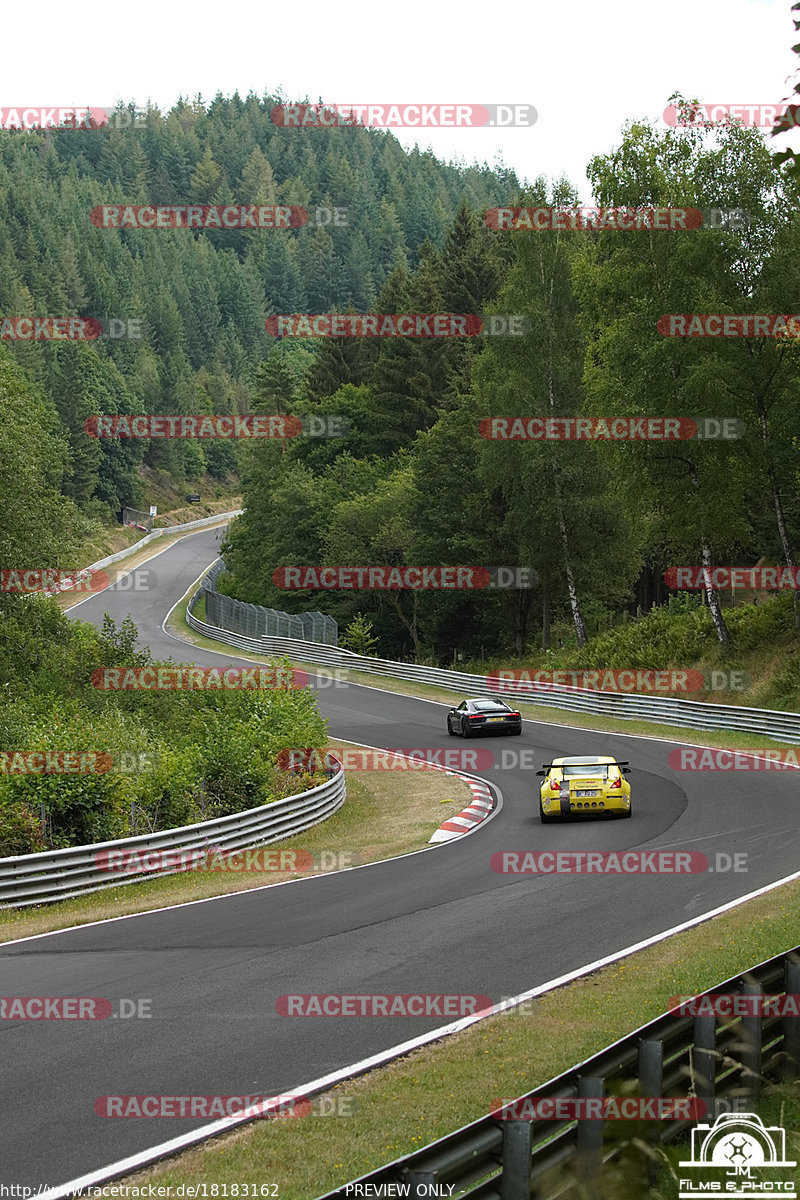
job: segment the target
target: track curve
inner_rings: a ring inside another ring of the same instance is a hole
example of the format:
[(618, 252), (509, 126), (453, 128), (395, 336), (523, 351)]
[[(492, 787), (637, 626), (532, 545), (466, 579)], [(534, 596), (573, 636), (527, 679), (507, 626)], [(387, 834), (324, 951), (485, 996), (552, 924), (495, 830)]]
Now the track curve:
[[(496, 739), (496, 749), (529, 750), (537, 767), (555, 754), (612, 753), (631, 761), (634, 813), (629, 821), (540, 826), (535, 806), (538, 780), (529, 768), (476, 771), (503, 791), (503, 811), (468, 837), (395, 860), (0, 946), (0, 992), (5, 996), (150, 997), (152, 1019), (75, 1022), (5, 1020), (0, 1026), (3, 1099), (0, 1127), (0, 1182), (54, 1186), (203, 1124), (178, 1119), (108, 1120), (94, 1114), (94, 1101), (105, 1094), (275, 1094), (441, 1025), (443, 1018), (293, 1019), (276, 1015), (275, 998), (284, 993), (479, 993), (500, 1001), (784, 877), (796, 869), (797, 780), (791, 772), (758, 776), (702, 772), (679, 778), (666, 761), (674, 743), (526, 721), (521, 738)], [(118, 622), (130, 611), (155, 658), (189, 658), (203, 666), (242, 661), (236, 654), (195, 649), (161, 629), (166, 613), (218, 553), (220, 530), (188, 535), (147, 563), (149, 591), (113, 588), (76, 606), (69, 615), (100, 625), (107, 610)], [(382, 747), (495, 746), (491, 738), (456, 743), (445, 734), (444, 706), (359, 685), (318, 688), (320, 707), (334, 737)], [(491, 854), (505, 850), (617, 850), (639, 848), (748, 854), (746, 874), (501, 876), (490, 869)]]

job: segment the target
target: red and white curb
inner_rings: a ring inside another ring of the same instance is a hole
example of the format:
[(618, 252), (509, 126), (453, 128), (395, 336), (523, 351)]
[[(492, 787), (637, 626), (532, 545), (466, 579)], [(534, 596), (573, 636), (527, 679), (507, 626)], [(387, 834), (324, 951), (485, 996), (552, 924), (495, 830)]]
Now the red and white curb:
[(437, 829), (429, 840), (429, 844), (448, 841), (461, 836), (470, 831), (491, 813), (493, 806), (492, 793), (487, 785), (483, 783), (469, 780), (469, 785), (473, 795), (473, 802), (458, 814), (449, 818)]
[[(435, 763), (425, 762), (426, 767), (467, 782), (473, 795), (472, 803), (460, 812), (444, 821), (431, 837), (428, 844), (439, 843), (449, 841), (469, 833), (495, 810), (494, 796), (489, 786), (481, 780), (476, 780), (460, 771), (449, 769)], [(411, 756), (394, 751), (385, 751), (396, 758), (411, 760)]]

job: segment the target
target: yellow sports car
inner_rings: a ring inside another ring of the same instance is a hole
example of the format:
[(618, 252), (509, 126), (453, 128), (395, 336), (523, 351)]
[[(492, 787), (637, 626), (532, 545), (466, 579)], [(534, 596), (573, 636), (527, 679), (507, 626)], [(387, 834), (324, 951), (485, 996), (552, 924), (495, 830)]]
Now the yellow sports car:
[(622, 776), (630, 774), (627, 762), (620, 762), (609, 756), (558, 757), (536, 774), (545, 777), (540, 790), (540, 819), (543, 824), (570, 815), (602, 812), (628, 819), (631, 815), (630, 785)]

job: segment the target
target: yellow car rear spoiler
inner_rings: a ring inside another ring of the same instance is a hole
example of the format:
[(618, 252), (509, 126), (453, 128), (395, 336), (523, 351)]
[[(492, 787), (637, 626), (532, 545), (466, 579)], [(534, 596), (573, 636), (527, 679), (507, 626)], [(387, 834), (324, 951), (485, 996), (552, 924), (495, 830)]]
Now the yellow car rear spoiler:
[(624, 761), (618, 761), (611, 763), (591, 762), (587, 763), (575, 764), (552, 763), (548, 764), (543, 764), (543, 769), (536, 772), (537, 776), (542, 776), (548, 774), (550, 770), (556, 769), (561, 770), (564, 766), (599, 767), (607, 767), (616, 766), (620, 768), (623, 774), (630, 774), (629, 764), (629, 760)]

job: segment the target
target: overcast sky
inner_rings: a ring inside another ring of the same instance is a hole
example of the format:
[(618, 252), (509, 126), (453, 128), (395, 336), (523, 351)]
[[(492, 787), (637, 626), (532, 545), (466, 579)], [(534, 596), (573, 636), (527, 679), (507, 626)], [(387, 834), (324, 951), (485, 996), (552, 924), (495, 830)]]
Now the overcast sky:
[[(289, 98), (361, 103), (423, 103), (530, 104), (539, 116), (533, 128), (397, 131), (404, 145), (420, 144), (446, 159), (495, 163), (499, 156), (523, 178), (567, 175), (590, 200), (584, 169), (591, 155), (611, 151), (626, 120), (644, 117), (659, 121), (672, 91), (716, 103), (778, 104), (791, 92), (798, 58), (790, 51), (795, 38), (788, 0), (672, 0), (668, 3), (613, 3), (590, 0), (530, 0), (509, 4), (443, 4), (434, 0), (404, 0), (403, 4), (279, 3), (188, 3), (69, 5), (60, 0), (38, 0), (32, 11), (22, 4), (8, 5), (2, 13), (4, 55), (0, 107), (109, 106), (120, 100), (170, 107), (180, 93), (210, 100), (215, 93), (283, 91)], [(795, 135), (779, 144), (800, 144)]]

